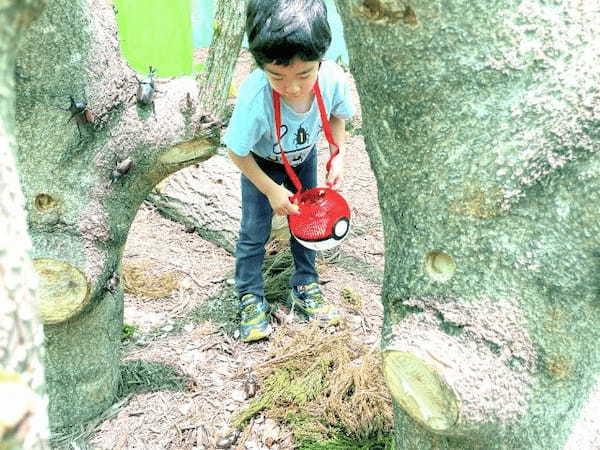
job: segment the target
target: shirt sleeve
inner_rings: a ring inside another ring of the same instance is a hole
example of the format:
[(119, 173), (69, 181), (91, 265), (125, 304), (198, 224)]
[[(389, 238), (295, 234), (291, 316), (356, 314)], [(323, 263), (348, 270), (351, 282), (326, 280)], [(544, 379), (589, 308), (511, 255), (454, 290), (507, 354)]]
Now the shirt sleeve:
[(336, 79), (336, 84), (333, 95), (332, 104), (332, 109), (331, 114), (340, 119), (346, 120), (351, 118), (355, 112), (354, 106), (351, 100), (349, 83), (346, 75), (341, 68), (338, 67)]
[(256, 95), (252, 98), (247, 98), (240, 96), (237, 101), (226, 132), (222, 140), (223, 144), (236, 154), (243, 157), (248, 155), (267, 130), (263, 111), (261, 111), (262, 103), (256, 99)]

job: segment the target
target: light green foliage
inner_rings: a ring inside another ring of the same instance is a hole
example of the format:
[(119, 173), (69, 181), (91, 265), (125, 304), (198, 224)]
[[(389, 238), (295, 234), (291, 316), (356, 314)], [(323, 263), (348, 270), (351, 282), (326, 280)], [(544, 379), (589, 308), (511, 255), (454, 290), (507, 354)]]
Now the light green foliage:
[(233, 424), (241, 429), (257, 413), (285, 424), (292, 430), (296, 442), (330, 440), (341, 432), (356, 439), (367, 439), (390, 429), (392, 420), (391, 401), (383, 386), (383, 377), (379, 368), (381, 359), (366, 347), (354, 342), (346, 331), (331, 335), (313, 324), (299, 327), (295, 332), (293, 328), (281, 328), (271, 337), (270, 354), (271, 363), (257, 367), (261, 386), (259, 395), (252, 399), (248, 407), (238, 413), (233, 419)]
[(234, 426), (242, 427), (250, 418), (262, 411), (268, 416), (284, 421), (292, 430), (296, 441), (302, 444), (301, 448), (312, 449), (379, 449), (383, 450), (392, 449), (391, 434), (381, 432), (386, 427), (382, 424), (368, 437), (354, 431), (345, 429), (341, 423), (331, 423), (324, 417), (314, 413), (319, 410), (313, 402), (328, 388), (328, 379), (327, 374), (331, 372), (333, 362), (332, 358), (322, 357), (317, 359), (311, 367), (305, 370), (300, 370), (296, 368), (278, 368), (266, 380), (261, 394), (250, 403), (249, 407), (242, 411), (234, 420)]
[(341, 291), (341, 296), (345, 304), (349, 307), (356, 311), (361, 311), (363, 308), (363, 300), (361, 294), (355, 291), (348, 287), (343, 287)]
[(263, 267), (263, 271), (265, 279), (265, 295), (267, 300), (271, 303), (280, 302), (287, 297), (289, 290), (289, 279), (293, 271), (293, 262), (290, 249), (287, 248), (275, 254), (267, 256)]
[(122, 333), (121, 340), (124, 341), (131, 338), (135, 333), (137, 329), (138, 328), (134, 325), (124, 324), (122, 328)]
[[(317, 397), (326, 386), (325, 381), (325, 373), (331, 362), (327, 359), (318, 359), (312, 367), (304, 371), (285, 368), (281, 369), (276, 369), (272, 375), (266, 379), (263, 391), (261, 395), (252, 400), (248, 408), (242, 411), (234, 420), (234, 425), (239, 427), (243, 425), (253, 416), (266, 409), (274, 410), (287, 404), (284, 410), (290, 410), (284, 414), (294, 432), (295, 436), (313, 439), (327, 437), (326, 428), (315, 424), (318, 419), (303, 412), (301, 407)], [(308, 432), (307, 428), (314, 431)]]
[(191, 22), (191, 2), (187, 0), (172, 0), (168, 2), (161, 0), (115, 0), (115, 6), (117, 11), (116, 18), (118, 26), (121, 51), (132, 67), (140, 73), (146, 73), (150, 65), (156, 68), (158, 76), (163, 77), (191, 74), (192, 70), (192, 54), (193, 50)]

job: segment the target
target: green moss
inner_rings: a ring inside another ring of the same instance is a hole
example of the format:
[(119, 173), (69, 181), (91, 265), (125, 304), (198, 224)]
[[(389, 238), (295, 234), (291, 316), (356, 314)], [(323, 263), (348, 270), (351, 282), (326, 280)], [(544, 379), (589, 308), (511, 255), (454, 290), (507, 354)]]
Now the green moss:
[[(220, 328), (228, 335), (233, 336), (239, 324), (238, 311), (238, 303), (234, 285), (225, 284), (223, 289), (215, 295), (200, 304), (192, 310), (189, 317), (193, 323), (198, 323), (211, 322)], [(234, 275), (230, 274), (231, 278)]]
[(390, 433), (385, 433), (361, 440), (357, 440), (342, 433), (338, 433), (334, 438), (324, 441), (319, 442), (315, 441), (306, 441), (302, 442), (299, 448), (302, 450), (394, 450), (393, 435)]
[(121, 371), (121, 379), (118, 391), (118, 397), (122, 398), (134, 393), (165, 390), (174, 391), (182, 391), (186, 389), (187, 378), (177, 373), (175, 369), (171, 366), (156, 362), (137, 360), (123, 362), (120, 367)]

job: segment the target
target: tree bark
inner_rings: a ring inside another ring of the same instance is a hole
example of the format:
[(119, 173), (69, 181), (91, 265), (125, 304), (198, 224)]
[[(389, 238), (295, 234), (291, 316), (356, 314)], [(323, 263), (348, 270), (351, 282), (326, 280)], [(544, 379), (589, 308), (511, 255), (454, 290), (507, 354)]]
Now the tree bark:
[(42, 326), (35, 313), (35, 298), (36, 276), (28, 253), (31, 248), (31, 240), (27, 233), (23, 194), (19, 184), (14, 157), (15, 147), (15, 78), (14, 63), (16, 55), (15, 43), (44, 6), (44, 1), (5, 1), (0, 4), (0, 448), (19, 448), (36, 449), (47, 448), (48, 430), (47, 399), (44, 387), (44, 373), (41, 359), (43, 336)]
[(205, 65), (205, 69), (202, 73), (202, 103), (218, 117), (222, 117), (226, 108), (233, 71), (239, 54), (241, 43), (244, 33), (244, 25), (246, 1), (218, 1), (213, 22), (213, 40), (211, 44), (211, 50), (208, 55)]
[[(210, 158), (218, 149), (220, 128), (202, 98), (212, 98), (210, 108), (214, 108), (229, 90), (229, 81), (224, 77), (210, 87), (213, 94), (201, 96), (198, 85), (191, 77), (156, 79), (153, 104), (137, 102), (138, 79), (147, 75), (133, 72), (120, 55), (114, 11), (109, 2), (54, 0), (31, 29), (19, 47), (17, 61), (17, 165), (22, 178), (29, 230), (33, 241), (33, 259), (40, 278), (38, 297), (46, 334), (46, 376), (50, 398), (49, 409), (51, 427), (58, 428), (74, 424), (97, 415), (114, 402), (119, 380), (119, 348), (122, 324), (123, 294), (121, 283), (121, 256), (129, 228), (140, 204), (156, 184), (171, 173)], [(242, 40), (240, 32), (227, 45), (235, 56)], [(235, 64), (228, 52), (221, 69)], [(76, 107), (84, 100), (87, 104), (84, 110)], [(235, 5), (234, 0), (221, 0), (226, 4)], [(241, 27), (241, 18), (233, 26)]]
[[(233, 254), (238, 236), (241, 213), (240, 173), (227, 155), (219, 153), (198, 167), (192, 167), (181, 170), (164, 180), (150, 193), (148, 200), (165, 216), (185, 225), (187, 229), (192, 230), (203, 238), (220, 246)], [(271, 238), (283, 242), (289, 240), (289, 230), (286, 217), (273, 215)]]
[(233, 253), (238, 233), (241, 214), (241, 195), (239, 187), (239, 170), (232, 164), (227, 155), (218, 154), (198, 167), (192, 167), (181, 170), (161, 182), (149, 196), (149, 199), (163, 215), (184, 224), (205, 239), (218, 245)]
[(395, 402), (397, 449), (531, 449), (600, 448), (600, 430), (592, 412), (600, 407), (600, 350), (598, 346), (600, 217), (598, 211), (600, 154), (600, 11), (595, 3), (576, 0), (549, 2), (540, 0), (471, 2), (463, 0), (416, 2), (405, 0), (337, 1), (343, 19), (351, 66), (361, 99), (366, 145), (377, 180), (384, 227), (386, 264), (382, 298), (386, 314), (382, 342), (386, 379)]

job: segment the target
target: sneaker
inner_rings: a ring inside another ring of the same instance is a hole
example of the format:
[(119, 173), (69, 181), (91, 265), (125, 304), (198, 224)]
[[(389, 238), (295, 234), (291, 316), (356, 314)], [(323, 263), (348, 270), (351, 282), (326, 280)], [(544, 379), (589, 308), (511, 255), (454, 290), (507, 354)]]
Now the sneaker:
[(272, 330), (270, 323), (270, 314), (271, 308), (264, 298), (253, 294), (246, 294), (241, 297), (239, 305), (241, 318), (239, 329), (241, 342), (253, 342), (267, 337), (271, 334)]
[(313, 282), (305, 286), (297, 286), (292, 289), (288, 300), (292, 310), (298, 310), (310, 320), (317, 320), (320, 327), (327, 327), (338, 324), (340, 320), (340, 316), (335, 306), (327, 303), (317, 283)]

